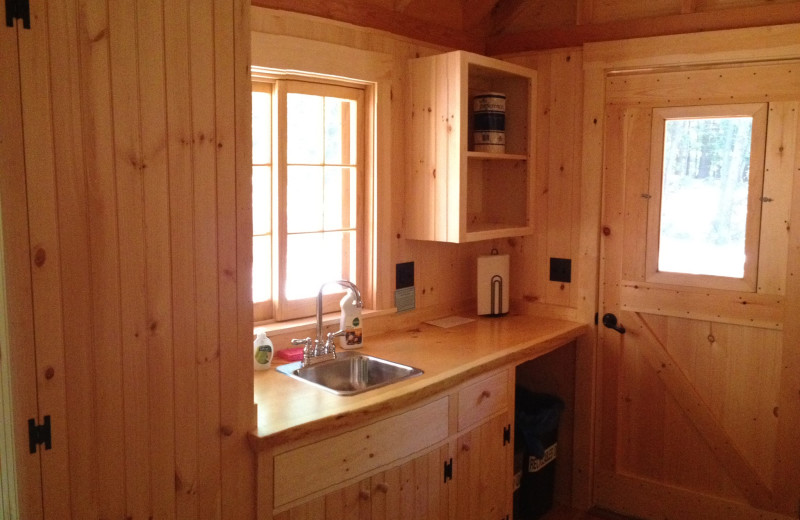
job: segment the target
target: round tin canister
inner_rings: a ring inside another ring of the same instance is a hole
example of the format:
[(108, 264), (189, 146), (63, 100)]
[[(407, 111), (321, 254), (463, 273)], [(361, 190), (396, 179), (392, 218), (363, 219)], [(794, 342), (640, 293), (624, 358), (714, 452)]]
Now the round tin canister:
[(473, 129), (474, 151), (505, 153), (505, 112), (506, 98), (505, 94), (494, 92), (477, 94), (473, 99)]

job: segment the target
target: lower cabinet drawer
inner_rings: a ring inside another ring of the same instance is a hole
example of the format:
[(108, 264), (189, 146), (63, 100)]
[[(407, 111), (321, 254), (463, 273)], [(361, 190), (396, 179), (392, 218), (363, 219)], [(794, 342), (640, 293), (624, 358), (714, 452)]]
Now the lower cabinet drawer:
[(508, 372), (505, 370), (469, 385), (458, 392), (458, 430), (462, 431), (495, 413), (504, 409), (508, 406)]
[(448, 435), (448, 397), (443, 397), (428, 404), (412, 410), (310, 445), (305, 446), (274, 456), (274, 506), (279, 507), (375, 469), (418, 452), (446, 439)]

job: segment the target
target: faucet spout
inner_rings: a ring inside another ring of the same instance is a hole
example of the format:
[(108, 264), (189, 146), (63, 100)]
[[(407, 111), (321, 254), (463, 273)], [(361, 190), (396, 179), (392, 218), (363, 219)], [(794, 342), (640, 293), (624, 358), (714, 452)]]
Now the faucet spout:
[(316, 305), (316, 340), (318, 345), (323, 343), (324, 340), (322, 330), (322, 303), (323, 291), (326, 286), (330, 284), (336, 284), (340, 286), (350, 288), (354, 292), (356, 300), (356, 305), (359, 309), (363, 308), (363, 303), (361, 294), (358, 288), (354, 283), (347, 280), (338, 280), (324, 283), (320, 288), (317, 296)]

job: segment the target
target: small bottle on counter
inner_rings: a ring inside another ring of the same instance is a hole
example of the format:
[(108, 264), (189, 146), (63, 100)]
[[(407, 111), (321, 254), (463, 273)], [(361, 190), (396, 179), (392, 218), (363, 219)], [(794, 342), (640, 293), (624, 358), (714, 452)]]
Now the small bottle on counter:
[(266, 335), (263, 331), (259, 332), (254, 343), (254, 366), (255, 370), (265, 370), (270, 367), (273, 354), (273, 345), (270, 339)]
[(344, 349), (353, 349), (362, 347), (362, 325), (361, 308), (358, 307), (355, 294), (351, 289), (348, 289), (346, 294), (340, 302), (341, 313), (340, 320), (340, 330), (344, 330), (345, 334), (339, 337), (339, 346)]

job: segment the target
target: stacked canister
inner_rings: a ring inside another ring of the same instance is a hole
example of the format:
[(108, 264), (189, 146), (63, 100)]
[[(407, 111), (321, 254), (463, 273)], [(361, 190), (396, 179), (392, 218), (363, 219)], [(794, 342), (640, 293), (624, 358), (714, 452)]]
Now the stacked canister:
[(506, 98), (505, 94), (494, 92), (487, 92), (475, 96), (473, 100), (473, 130), (474, 150), (482, 152), (505, 153), (505, 112)]

